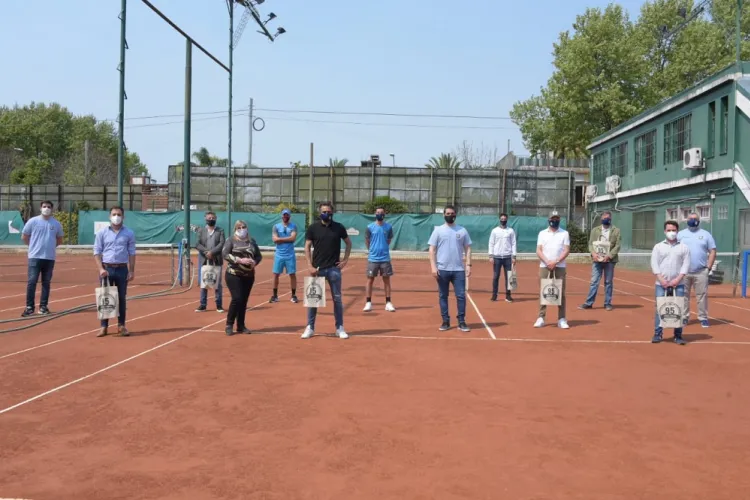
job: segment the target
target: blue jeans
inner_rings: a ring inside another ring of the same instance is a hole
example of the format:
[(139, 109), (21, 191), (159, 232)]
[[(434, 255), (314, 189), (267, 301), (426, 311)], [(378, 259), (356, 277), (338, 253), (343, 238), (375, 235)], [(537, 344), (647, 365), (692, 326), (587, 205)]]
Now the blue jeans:
[[(660, 325), (660, 319), (657, 311), (655, 311), (655, 334), (662, 336), (663, 329)], [(675, 296), (680, 297), (685, 297), (685, 287), (681, 284), (674, 288), (674, 292)], [(655, 295), (657, 297), (666, 296), (666, 291), (660, 284), (656, 284), (655, 287), (656, 292)], [(675, 337), (681, 337), (683, 329), (681, 328), (675, 328), (674, 333)]]
[(602, 276), (604, 276), (605, 288), (605, 293), (604, 306), (611, 306), (613, 293), (613, 282), (615, 263), (611, 262), (594, 262), (592, 265), (592, 274), (588, 296), (585, 302), (586, 306), (593, 306), (595, 301)]
[[(105, 265), (103, 265), (109, 276), (108, 280), (110, 286), (116, 286), (118, 293), (118, 304), (119, 308), (118, 315), (118, 326), (124, 326), (126, 321), (126, 308), (127, 286), (127, 279), (128, 271), (127, 267), (112, 267)], [(101, 327), (107, 327), (109, 323), (109, 319), (101, 320)]]
[(499, 258), (495, 257), (493, 260), (493, 278), (492, 299), (497, 298), (499, 285), (499, 279), (504, 268), (505, 272), (505, 290), (507, 297), (512, 293), (508, 289), (508, 275), (512, 268), (512, 257)]
[(439, 301), (442, 319), (444, 323), (449, 323), (450, 319), (449, 314), (448, 297), (450, 284), (452, 284), (456, 298), (458, 311), (457, 318), (459, 324), (465, 322), (466, 299), (465, 294), (466, 276), (465, 271), (450, 271), (438, 270)]
[[(222, 284), (222, 266), (218, 266), (220, 271), (217, 274), (217, 285), (214, 291), (215, 301), (217, 309), (222, 309), (223, 299), (222, 295), (223, 291)], [(207, 306), (208, 288), (200, 288), (200, 306), (205, 307)], [(201, 270), (206, 261), (199, 256), (199, 263), (198, 276), (201, 277)]]
[[(334, 303), (334, 310), (335, 328), (344, 327), (343, 314), (342, 291), (342, 278), (341, 271), (337, 266), (324, 269), (319, 269), (317, 276), (324, 277), (329, 284)], [(307, 308), (308, 326), (314, 330), (318, 308)]]
[(38, 281), (40, 274), (42, 279), (42, 288), (40, 300), (40, 307), (47, 307), (50, 293), (50, 286), (55, 262), (54, 260), (30, 258), (28, 261), (28, 277), (26, 297), (26, 307), (34, 309), (35, 303), (35, 294)]

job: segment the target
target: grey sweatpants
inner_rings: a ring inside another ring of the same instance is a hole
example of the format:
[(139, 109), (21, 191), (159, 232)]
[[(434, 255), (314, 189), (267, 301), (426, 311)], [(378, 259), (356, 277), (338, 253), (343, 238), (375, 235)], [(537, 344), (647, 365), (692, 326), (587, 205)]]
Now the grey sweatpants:
[(700, 272), (687, 275), (684, 279), (686, 302), (685, 314), (683, 318), (684, 321), (689, 321), (690, 315), (690, 303), (691, 291), (694, 287), (698, 311), (698, 320), (708, 320), (708, 301), (707, 297), (709, 277), (709, 270), (706, 269)]

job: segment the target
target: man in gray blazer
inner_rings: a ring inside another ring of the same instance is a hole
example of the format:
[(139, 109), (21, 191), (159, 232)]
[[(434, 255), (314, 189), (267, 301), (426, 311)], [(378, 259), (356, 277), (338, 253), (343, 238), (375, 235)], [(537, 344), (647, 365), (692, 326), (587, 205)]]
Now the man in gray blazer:
[[(198, 237), (198, 241), (195, 248), (199, 253), (199, 263), (198, 276), (201, 277), (201, 269), (204, 264), (212, 265), (220, 267), (217, 278), (217, 285), (215, 289), (215, 300), (217, 312), (222, 313), (224, 312), (222, 305), (222, 251), (225, 241), (225, 236), (223, 230), (216, 226), (217, 218), (215, 213), (210, 211), (205, 214), (206, 225), (199, 230)], [(195, 312), (202, 312), (206, 311), (207, 305), (207, 288), (200, 288), (200, 304)]]

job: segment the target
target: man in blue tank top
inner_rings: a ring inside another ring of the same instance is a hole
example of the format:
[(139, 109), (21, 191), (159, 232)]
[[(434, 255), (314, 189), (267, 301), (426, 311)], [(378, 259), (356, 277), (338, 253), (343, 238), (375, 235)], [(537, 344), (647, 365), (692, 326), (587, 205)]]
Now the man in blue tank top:
[(278, 292), (279, 276), (285, 271), (289, 275), (292, 294), (291, 300), (294, 304), (298, 302), (296, 294), (296, 258), (294, 245), (297, 237), (297, 227), (295, 223), (291, 221), (291, 213), (288, 209), (284, 209), (281, 213), (282, 217), (282, 222), (274, 225), (273, 230), (272, 239), (276, 246), (273, 268), (274, 281), (273, 282), (273, 295), (270, 300), (271, 303), (278, 302)]
[(378, 207), (375, 212), (376, 221), (367, 226), (365, 237), (365, 243), (369, 252), (367, 269), (366, 304), (363, 311), (368, 312), (372, 310), (371, 296), (374, 280), (378, 275), (382, 276), (385, 292), (386, 303), (385, 310), (391, 312), (396, 312), (391, 300), (391, 287), (390, 278), (393, 274), (389, 246), (393, 237), (392, 226), (385, 221), (385, 211), (383, 207)]

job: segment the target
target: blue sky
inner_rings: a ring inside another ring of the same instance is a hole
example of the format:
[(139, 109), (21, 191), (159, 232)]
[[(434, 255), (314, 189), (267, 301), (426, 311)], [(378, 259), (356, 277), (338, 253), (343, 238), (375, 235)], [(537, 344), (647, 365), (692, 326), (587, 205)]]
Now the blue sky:
[[(288, 31), (273, 44), (258, 34), (252, 20), (235, 52), (234, 109), (246, 111), (251, 96), (257, 108), (267, 109), (491, 116), (507, 117), (513, 103), (539, 91), (552, 73), (552, 44), (586, 7), (606, 6), (607, 0), (538, 0), (531, 2), (496, 0), (449, 1), (445, 0), (318, 0), (267, 0), (259, 9), (264, 18), (271, 11), (279, 17), (269, 24), (273, 32), (279, 24)], [(116, 119), (118, 108), (119, 0), (2, 1), (3, 28), (0, 33), (4, 73), (0, 80), (0, 103), (58, 102), (77, 114), (93, 114), (100, 119)], [(315, 164), (326, 164), (329, 157), (347, 158), (351, 166), (375, 153), (388, 166), (394, 153), (398, 166), (421, 166), (432, 156), (451, 151), (464, 140), (505, 153), (508, 139), (515, 153), (524, 154), (520, 133), (510, 120), (485, 120), (307, 114), (258, 111), (267, 127), (254, 136), (253, 163), (269, 167), (286, 167), (293, 161), (309, 162), (309, 142), (315, 143)], [(128, 0), (126, 145), (140, 154), (155, 179), (165, 182), (167, 166), (183, 159), (184, 39), (138, 0)], [(228, 18), (225, 0), (151, 0), (161, 10), (222, 61), (228, 62)], [(196, 49), (193, 53), (193, 113), (221, 112), (227, 109), (228, 90), (227, 73)], [(205, 145), (214, 155), (227, 156), (227, 119), (219, 114), (194, 115), (192, 150)], [(234, 165), (248, 162), (248, 121), (246, 113), (234, 117)], [(643, 0), (620, 0), (621, 4), (635, 17)], [(377, 126), (325, 122), (381, 123)], [(145, 120), (138, 117), (177, 115)], [(394, 126), (398, 124), (436, 127)]]

